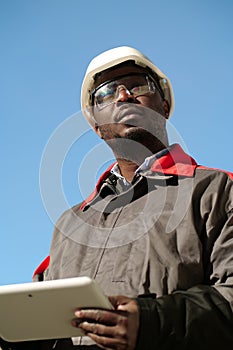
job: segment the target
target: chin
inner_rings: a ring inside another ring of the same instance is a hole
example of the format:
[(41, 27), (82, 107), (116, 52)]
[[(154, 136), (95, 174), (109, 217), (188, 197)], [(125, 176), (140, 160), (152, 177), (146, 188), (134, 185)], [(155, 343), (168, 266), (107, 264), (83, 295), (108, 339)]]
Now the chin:
[(137, 141), (141, 141), (143, 140), (150, 135), (150, 137), (152, 136), (149, 132), (141, 127), (137, 126), (130, 126), (130, 124), (126, 132), (125, 133), (125, 138)]

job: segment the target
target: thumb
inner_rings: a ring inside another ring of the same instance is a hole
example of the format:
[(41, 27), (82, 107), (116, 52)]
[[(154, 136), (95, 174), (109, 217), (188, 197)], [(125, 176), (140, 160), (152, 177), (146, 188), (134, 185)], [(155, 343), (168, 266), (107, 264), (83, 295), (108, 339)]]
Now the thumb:
[(123, 310), (122, 308), (124, 304), (127, 304), (130, 300), (130, 299), (126, 297), (121, 295), (116, 295), (118, 296), (108, 296), (109, 301), (110, 301), (114, 308), (114, 309), (119, 310)]
[(117, 306), (117, 310), (124, 311), (128, 311), (128, 304), (120, 304)]
[(117, 296), (108, 296), (108, 298), (111, 304), (113, 305), (114, 309), (116, 309), (118, 304), (117, 303)]

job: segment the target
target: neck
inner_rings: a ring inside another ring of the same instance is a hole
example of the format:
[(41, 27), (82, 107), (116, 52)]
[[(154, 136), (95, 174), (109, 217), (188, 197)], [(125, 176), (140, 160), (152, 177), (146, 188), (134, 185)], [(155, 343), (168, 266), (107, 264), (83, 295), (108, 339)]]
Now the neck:
[(135, 174), (136, 169), (144, 162), (147, 157), (149, 157), (167, 147), (163, 146), (165, 145), (161, 145), (161, 147), (157, 147), (156, 149), (152, 150), (148, 150), (148, 148), (143, 148), (144, 152), (143, 153), (141, 148), (139, 153), (139, 150), (135, 149), (134, 150), (131, 154), (131, 157), (129, 157), (129, 147), (127, 150), (127, 157), (115, 153), (115, 155), (122, 177), (123, 175), (128, 182), (132, 182), (133, 179)]
[(122, 175), (127, 179), (127, 181), (131, 182), (134, 176), (136, 169), (144, 162), (145, 158), (149, 157), (154, 154), (155, 154), (168, 146), (167, 138), (162, 142), (148, 132), (146, 132), (139, 130), (139, 132), (133, 134), (134, 138), (113, 138), (106, 141), (111, 148), (118, 162), (118, 165)]
[(138, 164), (131, 161), (125, 159), (117, 158), (118, 165), (122, 176), (129, 182), (132, 182), (133, 179), (135, 174), (136, 169), (138, 168)]

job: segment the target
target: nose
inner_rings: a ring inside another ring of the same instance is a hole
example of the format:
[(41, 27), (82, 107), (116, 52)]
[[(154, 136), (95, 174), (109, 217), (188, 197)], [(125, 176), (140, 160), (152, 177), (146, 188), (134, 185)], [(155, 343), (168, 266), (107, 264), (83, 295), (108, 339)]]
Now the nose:
[(117, 95), (116, 100), (116, 102), (123, 102), (127, 101), (127, 102), (131, 101), (131, 102), (135, 101), (135, 98), (130, 92), (124, 85), (122, 85), (118, 87)]

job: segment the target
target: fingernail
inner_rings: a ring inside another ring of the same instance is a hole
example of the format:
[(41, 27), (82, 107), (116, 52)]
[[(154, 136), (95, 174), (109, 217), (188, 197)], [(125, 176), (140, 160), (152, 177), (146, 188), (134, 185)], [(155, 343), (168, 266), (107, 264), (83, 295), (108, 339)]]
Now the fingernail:
[(83, 316), (83, 315), (82, 311), (79, 310), (75, 312), (75, 316), (78, 317), (78, 318)]

